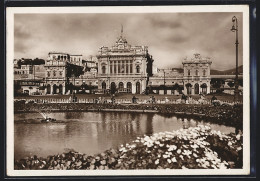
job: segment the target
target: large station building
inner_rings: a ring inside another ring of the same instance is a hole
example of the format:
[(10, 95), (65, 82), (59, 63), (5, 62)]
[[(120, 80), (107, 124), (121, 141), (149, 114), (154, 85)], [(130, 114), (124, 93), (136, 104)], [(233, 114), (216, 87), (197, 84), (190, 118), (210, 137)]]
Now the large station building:
[(152, 56), (148, 52), (148, 46), (133, 46), (129, 45), (127, 41), (122, 34), (111, 48), (105, 47), (101, 47), (97, 56), (98, 60), (98, 72), (97, 76), (98, 82), (98, 88), (101, 89), (104, 93), (108, 91), (112, 93), (119, 92), (125, 92), (135, 94), (139, 94), (143, 93), (146, 89), (150, 76), (152, 76), (152, 68), (153, 60)]

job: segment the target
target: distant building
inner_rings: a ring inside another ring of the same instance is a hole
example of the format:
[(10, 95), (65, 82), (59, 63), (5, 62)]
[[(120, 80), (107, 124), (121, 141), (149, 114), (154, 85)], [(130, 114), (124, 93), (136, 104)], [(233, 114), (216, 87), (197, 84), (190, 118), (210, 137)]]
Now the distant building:
[(182, 62), (184, 71), (183, 79), (184, 87), (184, 93), (190, 95), (198, 94), (203, 93), (201, 94), (206, 94), (210, 93), (210, 82), (211, 78), (210, 73), (210, 69), (212, 61), (210, 61), (210, 58), (204, 58), (199, 54), (194, 54), (194, 57), (190, 59), (186, 59)]
[(76, 65), (81, 66), (82, 66), (82, 55), (70, 55), (69, 62)]
[(109, 91), (112, 93), (119, 92), (124, 92), (136, 94), (142, 94), (146, 89), (150, 76), (152, 76), (152, 67), (153, 61), (152, 57), (148, 52), (148, 46), (132, 46), (128, 44), (127, 40), (123, 37), (121, 32), (121, 35), (116, 42), (115, 45), (110, 48), (106, 47), (101, 47), (97, 56), (98, 60), (98, 88), (104, 92)]

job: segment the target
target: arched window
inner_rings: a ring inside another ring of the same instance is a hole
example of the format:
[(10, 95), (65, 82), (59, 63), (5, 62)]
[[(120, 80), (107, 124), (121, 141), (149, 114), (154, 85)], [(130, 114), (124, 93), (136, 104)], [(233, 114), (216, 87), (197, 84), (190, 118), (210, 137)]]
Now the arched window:
[(102, 89), (103, 91), (106, 90), (106, 83), (104, 82), (102, 82)]
[(53, 76), (56, 76), (56, 71), (53, 71)]
[(119, 91), (123, 91), (124, 87), (124, 86), (123, 82), (120, 82), (119, 85)]
[(136, 67), (136, 73), (140, 73), (140, 66), (138, 64)]
[(206, 70), (204, 68), (203, 72), (203, 76), (206, 76)]
[(190, 76), (190, 70), (188, 70), (188, 76)]
[(127, 91), (128, 93), (132, 93), (132, 83), (131, 82), (127, 82)]
[(105, 74), (106, 72), (106, 66), (104, 64), (102, 67), (102, 74)]

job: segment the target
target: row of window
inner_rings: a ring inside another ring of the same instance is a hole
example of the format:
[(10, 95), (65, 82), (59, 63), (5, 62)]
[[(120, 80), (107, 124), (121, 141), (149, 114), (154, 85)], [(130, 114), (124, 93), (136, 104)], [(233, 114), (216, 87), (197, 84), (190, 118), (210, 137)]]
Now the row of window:
[[(56, 71), (53, 71), (53, 76), (55, 77), (57, 75)], [(48, 78), (49, 77), (50, 77), (51, 74), (49, 70), (47, 73)], [(59, 71), (59, 75), (62, 76), (63, 75), (63, 71)]]
[[(110, 72), (111, 74), (115, 73), (113, 74), (120, 73), (125, 73), (127, 74), (131, 73), (129, 74), (133, 73), (133, 66), (131, 63), (128, 67), (128, 65), (125, 66), (123, 63), (123, 65), (117, 64), (119, 65), (110, 65)], [(106, 67), (104, 64), (102, 67), (102, 74), (106, 74), (107, 73), (106, 68)], [(138, 64), (136, 67), (136, 73), (140, 73), (140, 67)]]
[(14, 71), (14, 74), (32, 74), (34, 72), (32, 71)]
[[(199, 71), (197, 70), (195, 70), (195, 75), (198, 76), (199, 75)], [(206, 76), (206, 70), (204, 68), (203, 72), (203, 76)], [(190, 76), (190, 70), (188, 70), (188, 76)]]

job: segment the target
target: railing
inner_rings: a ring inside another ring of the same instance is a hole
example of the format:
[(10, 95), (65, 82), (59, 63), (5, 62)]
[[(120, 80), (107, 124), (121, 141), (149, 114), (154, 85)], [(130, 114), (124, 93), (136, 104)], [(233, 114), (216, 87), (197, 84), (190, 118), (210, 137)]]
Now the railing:
[[(19, 101), (23, 100), (27, 103), (32, 102), (41, 104), (48, 103), (95, 103), (100, 104), (112, 103), (112, 99), (97, 99), (99, 98), (91, 99), (87, 99), (81, 98), (77, 99), (67, 98), (41, 98), (37, 99), (14, 99), (14, 101)], [(156, 99), (153, 101), (149, 99), (136, 99), (134, 102), (137, 104), (208, 104), (208, 105), (212, 104), (212, 102), (208, 100), (202, 99), (196, 100), (192, 99), (188, 100), (176, 99)], [(220, 105), (224, 105), (225, 104), (230, 105), (239, 104), (243, 104), (243, 102), (241, 101), (235, 101), (237, 102), (229, 101), (222, 101), (218, 100), (214, 102), (216, 102)], [(133, 99), (115, 99), (114, 102), (116, 104), (129, 104), (133, 103)]]

